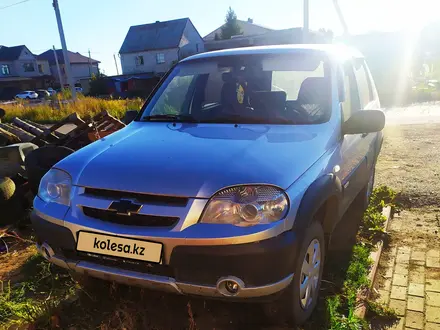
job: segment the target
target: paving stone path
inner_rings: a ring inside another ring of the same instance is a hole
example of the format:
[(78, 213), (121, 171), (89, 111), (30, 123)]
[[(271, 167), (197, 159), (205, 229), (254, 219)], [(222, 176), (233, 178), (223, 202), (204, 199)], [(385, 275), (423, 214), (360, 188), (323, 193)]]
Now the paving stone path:
[[(400, 217), (393, 219), (390, 228), (391, 244), (382, 257), (379, 272), (376, 280), (375, 287), (380, 295), (379, 299), (395, 310), (400, 318), (399, 323), (394, 325), (389, 329), (407, 329), (440, 330), (440, 249), (437, 244), (438, 238), (430, 220), (435, 220), (437, 212), (427, 214), (426, 220), (416, 216), (410, 212), (406, 212)], [(434, 233), (431, 238), (426, 233)], [(405, 235), (408, 231), (412, 232)]]

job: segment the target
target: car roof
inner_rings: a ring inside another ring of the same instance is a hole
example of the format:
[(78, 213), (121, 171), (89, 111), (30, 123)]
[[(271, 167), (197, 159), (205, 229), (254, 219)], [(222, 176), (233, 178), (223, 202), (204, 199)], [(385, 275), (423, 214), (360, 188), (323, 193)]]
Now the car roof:
[(228, 49), (209, 52), (197, 54), (184, 59), (180, 62), (183, 62), (201, 59), (225, 56), (235, 56), (259, 54), (274, 54), (305, 53), (316, 53), (318, 52), (323, 53), (337, 60), (342, 61), (352, 58), (362, 58), (364, 57), (358, 50), (344, 45), (328, 44), (296, 44), (294, 45), (259, 46), (253, 47), (248, 47)]

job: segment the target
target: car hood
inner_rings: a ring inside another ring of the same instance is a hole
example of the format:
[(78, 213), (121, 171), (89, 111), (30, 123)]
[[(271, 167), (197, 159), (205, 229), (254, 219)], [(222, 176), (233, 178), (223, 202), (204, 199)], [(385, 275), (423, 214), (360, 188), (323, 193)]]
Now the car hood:
[(330, 144), (333, 133), (328, 124), (303, 126), (283, 125), (245, 125), (221, 124), (204, 124), (149, 122), (134, 122), (125, 128), (85, 147), (59, 162), (55, 167), (66, 171), (71, 174), (74, 185), (116, 190), (191, 197), (207, 198), (223, 187), (240, 184), (270, 184), (286, 189), (323, 155)]

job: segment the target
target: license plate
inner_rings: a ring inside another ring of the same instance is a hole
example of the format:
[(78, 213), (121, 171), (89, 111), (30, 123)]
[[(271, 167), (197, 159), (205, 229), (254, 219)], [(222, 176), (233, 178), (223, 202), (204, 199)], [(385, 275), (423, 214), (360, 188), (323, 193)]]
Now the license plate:
[(162, 244), (160, 243), (146, 241), (122, 237), (81, 231), (78, 236), (77, 249), (78, 251), (118, 257), (129, 259), (132, 259), (157, 263), (161, 263), (162, 248)]

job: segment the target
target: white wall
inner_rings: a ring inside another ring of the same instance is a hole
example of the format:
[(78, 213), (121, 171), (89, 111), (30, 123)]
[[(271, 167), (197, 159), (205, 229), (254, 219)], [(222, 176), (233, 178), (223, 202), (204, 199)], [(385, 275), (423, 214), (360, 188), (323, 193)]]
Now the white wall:
[[(38, 71), (37, 61), (35, 56), (26, 48), (24, 48), (18, 59), (14, 61), (14, 74), (23, 77), (28, 77), (39, 76), (40, 74)], [(35, 71), (28, 71), (28, 72), (24, 70), (24, 64), (27, 64), (25, 63), (29, 63), (33, 64), (34, 70)]]
[[(74, 83), (80, 83), (80, 79), (90, 79), (89, 67), (89, 63), (84, 63), (78, 64), (74, 63), (71, 64), (72, 76), (74, 80)], [(54, 77), (55, 81), (59, 83), (59, 78), (57, 69), (56, 65), (52, 65), (50, 68), (51, 75)], [(63, 84), (67, 83), (67, 80), (65, 72), (65, 68), (64, 64), (60, 64), (60, 69), (63, 82), (61, 83)], [(92, 74), (98, 75), (99, 71), (98, 64), (92, 64), (90, 68)]]
[[(37, 65), (36, 70), (39, 74), (44, 75), (49, 75), (51, 74), (50, 65), (49, 67), (49, 62), (46, 60), (37, 60)], [(38, 65), (42, 64), (43, 71), (41, 74), (38, 70)]]
[(194, 54), (204, 52), (204, 44), (203, 40), (193, 25), (188, 21), (184, 30), (180, 45), (181, 46), (180, 51), (180, 59), (190, 56)]
[(78, 80), (84, 78), (90, 78), (91, 74), (98, 74), (98, 65), (94, 64), (96, 65), (91, 64), (89, 72), (89, 65), (88, 63), (80, 64), (74, 64), (76, 63), (72, 64), (71, 65), (73, 79)]
[[(149, 51), (140, 52), (136, 53), (120, 54), (121, 64), (123, 74), (130, 74), (150, 72), (157, 72), (162, 73), (166, 72), (170, 69), (174, 62), (178, 61), (178, 48), (174, 48), (172, 49), (168, 49)], [(156, 54), (163, 53), (165, 56), (165, 63), (159, 64), (156, 63)], [(136, 65), (136, 56), (143, 56), (144, 60), (144, 65)]]

